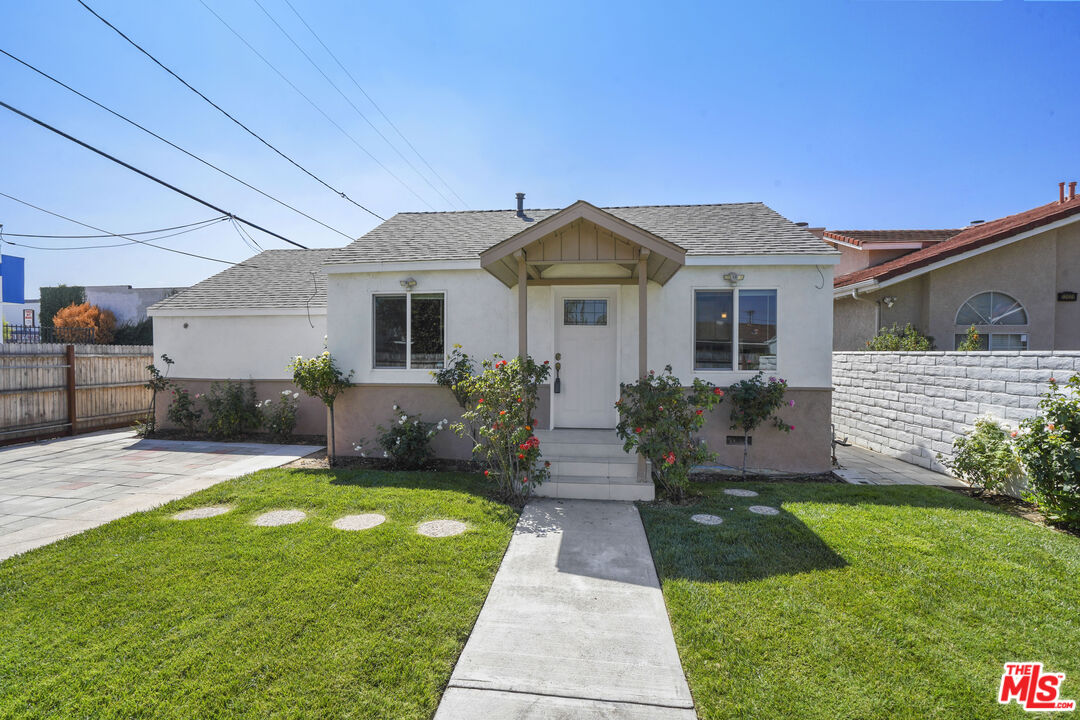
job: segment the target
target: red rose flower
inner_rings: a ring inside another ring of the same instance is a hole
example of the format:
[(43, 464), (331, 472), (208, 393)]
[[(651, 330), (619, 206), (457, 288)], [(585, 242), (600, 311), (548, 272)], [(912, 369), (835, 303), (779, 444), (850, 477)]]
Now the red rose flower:
[(642, 428), (641, 427), (637, 427), (633, 430), (636, 434), (640, 434), (642, 432)]
[(519, 459), (524, 459), (525, 457), (526, 456), (522, 453), (519, 453), (518, 456)]
[(701, 409), (697, 409), (695, 414), (699, 416), (703, 414), (703, 410)]
[(714, 388), (714, 395), (721, 396), (725, 395), (723, 390), (722, 390), (718, 387)]
[(488, 477), (490, 473), (490, 471), (485, 469), (483, 473), (485, 477)]

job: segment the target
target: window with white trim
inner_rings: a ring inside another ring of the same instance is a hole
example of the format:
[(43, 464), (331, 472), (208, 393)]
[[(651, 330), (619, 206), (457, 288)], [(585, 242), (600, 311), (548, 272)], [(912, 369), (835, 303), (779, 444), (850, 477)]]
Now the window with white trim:
[(436, 369), (444, 367), (444, 353), (445, 300), (443, 293), (404, 293), (400, 294), (374, 295), (373, 300), (373, 364), (375, 368), (420, 369)]
[(694, 321), (695, 329), (694, 366), (696, 371), (734, 370), (736, 361), (738, 370), (775, 370), (777, 366), (777, 289), (747, 289), (743, 290), (696, 290), (694, 300)]

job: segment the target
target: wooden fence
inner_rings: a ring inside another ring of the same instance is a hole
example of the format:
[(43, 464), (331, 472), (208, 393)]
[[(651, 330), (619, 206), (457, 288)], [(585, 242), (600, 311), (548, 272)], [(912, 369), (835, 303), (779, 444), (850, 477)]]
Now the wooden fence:
[(125, 426), (146, 415), (151, 399), (150, 391), (144, 387), (149, 377), (146, 367), (152, 362), (153, 350), (151, 346), (66, 345), (58, 344), (2, 344), (0, 348), (0, 444), (42, 437), (89, 432), (102, 429)]

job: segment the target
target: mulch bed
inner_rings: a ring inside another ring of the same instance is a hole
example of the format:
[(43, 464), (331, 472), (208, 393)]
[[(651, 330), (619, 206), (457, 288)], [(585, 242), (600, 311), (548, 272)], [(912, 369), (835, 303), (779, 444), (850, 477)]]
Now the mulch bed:
[(717, 469), (700, 469), (692, 472), (690, 478), (694, 482), (710, 483), (719, 482), (727, 483), (736, 482), (771, 483), (840, 483), (844, 482), (833, 473), (829, 472), (815, 474), (781, 473), (757, 474), (749, 471), (744, 478), (740, 470), (715, 468)]
[(205, 432), (188, 433), (178, 429), (159, 429), (145, 436), (146, 439), (154, 439), (188, 441), (207, 441), (233, 443), (291, 444), (298, 445), (326, 446), (326, 437), (319, 435), (293, 435), (287, 442), (282, 443), (274, 439), (267, 433), (244, 433), (235, 438), (225, 440), (216, 438)]

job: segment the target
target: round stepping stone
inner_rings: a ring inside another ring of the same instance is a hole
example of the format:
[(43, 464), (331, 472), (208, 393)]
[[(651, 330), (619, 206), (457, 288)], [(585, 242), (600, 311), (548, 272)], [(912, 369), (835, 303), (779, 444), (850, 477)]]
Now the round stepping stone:
[(297, 510), (279, 510), (265, 513), (254, 520), (252, 524), (257, 526), (268, 527), (279, 526), (297, 523), (304, 520), (307, 516), (305, 512)]
[(755, 497), (759, 495), (759, 493), (755, 491), (735, 488), (725, 489), (724, 493), (731, 496), (742, 497)]
[(776, 508), (768, 506), (759, 505), (755, 505), (748, 508), (749, 511), (758, 514), (771, 516), (778, 515), (780, 511)]
[(173, 519), (183, 521), (209, 518), (223, 514), (229, 511), (231, 508), (227, 506), (209, 506), (205, 507), (196, 508), (180, 512), (173, 515)]
[(382, 524), (386, 520), (385, 516), (375, 513), (351, 515), (340, 518), (333, 523), (333, 527), (340, 530), (353, 531), (358, 531), (370, 529)]
[(705, 525), (720, 525), (724, 520), (718, 516), (710, 514), (696, 514), (691, 516), (691, 520), (697, 523)]
[(457, 535), (463, 533), (467, 527), (465, 523), (454, 520), (434, 520), (420, 524), (417, 528), (417, 532), (422, 535), (429, 537), (445, 537)]

